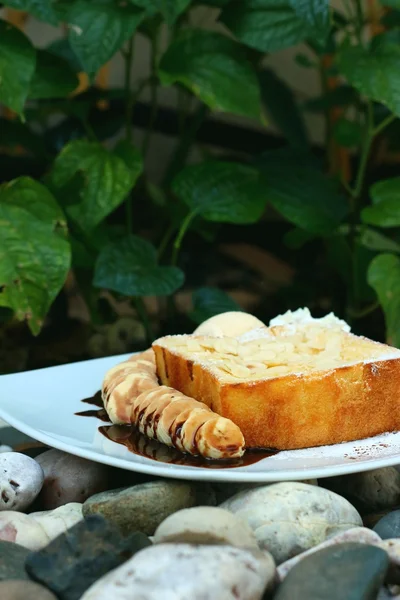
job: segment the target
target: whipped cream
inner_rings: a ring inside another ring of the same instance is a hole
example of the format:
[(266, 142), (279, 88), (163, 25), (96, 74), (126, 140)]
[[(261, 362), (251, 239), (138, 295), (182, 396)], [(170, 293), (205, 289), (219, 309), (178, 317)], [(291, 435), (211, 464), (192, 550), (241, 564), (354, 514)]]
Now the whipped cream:
[(300, 308), (294, 311), (289, 310), (282, 315), (279, 315), (270, 320), (269, 325), (270, 327), (279, 326), (292, 326), (295, 330), (295, 328), (310, 324), (316, 324), (327, 328), (338, 329), (342, 330), (346, 332), (350, 332), (351, 328), (345, 321), (338, 318), (332, 312), (320, 318), (313, 318), (308, 308)]

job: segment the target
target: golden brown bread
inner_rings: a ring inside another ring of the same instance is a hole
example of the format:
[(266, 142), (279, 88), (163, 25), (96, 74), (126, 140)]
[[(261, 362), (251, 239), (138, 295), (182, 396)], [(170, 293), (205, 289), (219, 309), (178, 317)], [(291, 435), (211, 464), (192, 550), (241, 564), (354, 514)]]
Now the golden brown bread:
[(340, 324), (321, 324), (316, 321), (303, 324), (285, 325), (259, 329), (238, 339), (201, 336), (168, 336), (156, 341), (153, 346), (160, 381), (206, 403), (212, 410), (236, 423), (244, 434), (247, 447), (259, 447), (283, 449), (304, 448), (360, 439), (381, 433), (400, 429), (400, 350), (350, 334), (341, 328)]
[(214, 459), (224, 459), (240, 457), (244, 452), (244, 439), (239, 427), (227, 419), (215, 413), (207, 406), (170, 387), (159, 384), (156, 373), (154, 353), (151, 349), (141, 354), (135, 355), (107, 372), (104, 378), (102, 389), (102, 395), (105, 408), (112, 422), (118, 424), (133, 424), (145, 435), (183, 452)]

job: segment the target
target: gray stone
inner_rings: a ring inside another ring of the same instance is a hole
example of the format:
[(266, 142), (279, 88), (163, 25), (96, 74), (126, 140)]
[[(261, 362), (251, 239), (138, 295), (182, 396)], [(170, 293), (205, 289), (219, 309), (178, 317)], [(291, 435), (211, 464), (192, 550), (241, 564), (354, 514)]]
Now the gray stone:
[(384, 580), (389, 564), (388, 556), (379, 548), (355, 543), (347, 543), (335, 546), (331, 546), (307, 557), (299, 564), (293, 568), (280, 586), (273, 600), (375, 600)]
[(95, 583), (83, 596), (80, 600), (159, 600), (163, 599), (174, 600), (261, 600), (264, 592), (273, 586), (275, 579), (275, 566), (272, 557), (267, 553), (228, 546), (197, 546), (186, 544), (159, 544), (142, 551), (124, 564)]
[(18, 452), (5, 452), (0, 454), (0, 511), (24, 511), (31, 505), (39, 493), (42, 487), (44, 477), (42, 468), (33, 459)]
[(110, 489), (111, 469), (106, 465), (94, 462), (57, 450), (52, 449), (41, 454), (36, 459), (43, 469), (45, 478), (40, 496), (41, 508), (45, 510), (53, 509), (68, 503), (75, 502), (83, 503), (89, 497), (99, 492)]
[(1, 600), (57, 600), (56, 596), (43, 586), (31, 581), (18, 581), (6, 581), (0, 582), (0, 596)]
[(324, 541), (329, 537), (351, 528), (362, 526), (362, 521), (360, 516), (353, 506), (344, 498), (328, 490), (317, 486), (296, 482), (284, 482), (241, 492), (224, 502), (221, 507), (231, 511), (247, 521), (255, 533), (259, 546), (272, 554), (275, 560), (279, 564)]
[(153, 535), (158, 526), (170, 515), (182, 509), (205, 503), (207, 500), (212, 503), (216, 497), (212, 494), (210, 485), (204, 483), (199, 485), (181, 481), (160, 479), (126, 488), (104, 492), (94, 495), (83, 504), (83, 513), (85, 517), (92, 514), (100, 514), (120, 527), (123, 532), (141, 531), (149, 535)]
[(388, 553), (390, 563), (390, 567), (387, 578), (387, 581), (392, 584), (400, 584), (400, 539), (396, 538), (391, 539), (386, 539), (379, 543), (379, 547)]
[(138, 551), (152, 543), (143, 533), (137, 533), (123, 538), (118, 528), (97, 515), (80, 522), (54, 540), (42, 550), (32, 553), (27, 557), (25, 566), (28, 574), (33, 579), (43, 584), (54, 592), (60, 600), (79, 600), (84, 592), (98, 579), (130, 558)]
[(252, 530), (246, 521), (228, 511), (217, 507), (199, 506), (178, 511), (166, 518), (157, 529), (154, 536), (154, 543), (169, 543), (214, 544), (226, 544), (238, 547), (258, 548), (257, 541)]
[(353, 542), (370, 545), (379, 545), (382, 540), (378, 534), (366, 528), (358, 527), (343, 532), (336, 535), (300, 554), (280, 564), (277, 570), (279, 578), (282, 581), (292, 569), (294, 567), (301, 561), (308, 556), (330, 546), (341, 544), (348, 542)]
[(0, 541), (0, 581), (9, 580), (19, 580), (28, 579), (25, 569), (25, 560), (29, 553), (27, 549), (17, 544), (10, 542)]
[(354, 506), (364, 514), (369, 512), (392, 508), (400, 505), (400, 473), (393, 467), (385, 467), (365, 472), (331, 478), (324, 481), (324, 484), (332, 490), (348, 499)]
[(400, 538), (400, 510), (396, 510), (389, 513), (379, 520), (373, 529), (382, 539), (396, 538)]

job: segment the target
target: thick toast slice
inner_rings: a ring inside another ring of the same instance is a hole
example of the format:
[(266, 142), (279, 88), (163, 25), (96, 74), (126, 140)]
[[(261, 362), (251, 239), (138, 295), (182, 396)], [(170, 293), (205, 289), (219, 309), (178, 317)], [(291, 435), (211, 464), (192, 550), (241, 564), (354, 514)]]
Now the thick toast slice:
[(340, 443), (400, 429), (400, 350), (349, 333), (338, 320), (334, 322), (312, 319), (304, 323), (283, 324), (254, 330), (238, 338), (184, 335), (164, 337), (154, 342), (153, 347), (156, 356), (157, 374), (162, 384), (170, 386), (206, 404), (214, 411), (236, 423), (244, 435), (247, 447), (293, 449)]

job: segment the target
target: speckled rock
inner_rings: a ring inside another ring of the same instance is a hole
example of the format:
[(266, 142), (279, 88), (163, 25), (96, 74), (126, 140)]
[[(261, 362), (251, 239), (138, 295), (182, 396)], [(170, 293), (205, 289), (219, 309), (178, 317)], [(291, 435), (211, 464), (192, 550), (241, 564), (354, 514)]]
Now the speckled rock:
[(83, 504), (83, 513), (85, 517), (92, 514), (100, 514), (121, 528), (124, 533), (140, 530), (148, 535), (153, 535), (156, 529), (169, 515), (185, 508), (189, 508), (198, 504), (204, 504), (204, 500), (215, 501), (209, 485), (204, 483), (198, 486), (187, 482), (160, 479), (127, 488), (100, 493), (93, 496)]
[(40, 497), (41, 505), (44, 510), (53, 509), (68, 503), (77, 502), (83, 503), (89, 497), (99, 492), (109, 489), (111, 476), (111, 469), (106, 465), (94, 462), (54, 449), (44, 452), (35, 459), (43, 469), (45, 478)]
[(185, 599), (196, 600), (261, 600), (264, 591), (274, 584), (275, 568), (273, 558), (266, 553), (224, 546), (195, 546), (187, 544), (159, 544), (140, 552), (130, 560), (98, 581), (83, 595), (82, 600), (131, 600), (135, 598), (142, 600), (181, 600)]
[(0, 540), (14, 542), (31, 550), (39, 550), (45, 546), (58, 535), (79, 521), (83, 519), (82, 512), (82, 504), (72, 503), (54, 510), (36, 513), (28, 515), (22, 513), (11, 511), (6, 511), (0, 512)]
[(0, 581), (9, 580), (19, 580), (28, 579), (25, 569), (25, 560), (29, 553), (27, 549), (17, 544), (10, 542), (0, 541)]
[(376, 533), (383, 539), (396, 538), (400, 538), (400, 510), (396, 510), (389, 513), (382, 517), (373, 528)]
[(0, 511), (24, 511), (30, 506), (37, 496), (42, 488), (44, 476), (42, 468), (31, 458), (17, 452), (4, 452), (0, 454)]
[(349, 542), (353, 542), (361, 544), (374, 545), (380, 545), (381, 539), (379, 535), (369, 529), (362, 527), (357, 527), (340, 533), (336, 535), (300, 554), (280, 564), (277, 570), (279, 579), (282, 581), (287, 575), (297, 564), (308, 556), (317, 552), (327, 547)]
[[(233, 496), (241, 492), (252, 489), (261, 487), (265, 487), (273, 484), (243, 482), (216, 482), (212, 484), (215, 491), (217, 500), (217, 504), (221, 504)], [(309, 480), (305, 480), (301, 483), (307, 483), (311, 485), (318, 485), (318, 479), (311, 479)]]
[(331, 478), (324, 480), (328, 488), (345, 497), (359, 510), (364, 513), (395, 507), (400, 504), (400, 474), (395, 467), (386, 467), (366, 472)]
[(45, 585), (55, 593), (60, 600), (79, 600), (84, 592), (88, 588), (98, 579), (130, 558), (138, 551), (151, 544), (150, 540), (142, 533), (133, 534), (127, 537), (123, 537), (119, 529), (98, 515), (89, 517), (75, 525), (66, 532), (59, 536), (43, 549), (28, 556), (26, 560), (26, 570), (31, 578)]
[(169, 543), (214, 544), (226, 544), (238, 547), (258, 547), (254, 533), (246, 521), (226, 510), (216, 507), (207, 507), (201, 506), (178, 511), (165, 519), (156, 530), (154, 537), (154, 543)]
[(386, 554), (378, 547), (352, 543), (331, 546), (307, 557), (299, 564), (293, 568), (279, 588), (273, 600), (375, 600), (385, 577), (389, 562)]
[(362, 521), (360, 516), (353, 506), (344, 498), (328, 490), (315, 486), (297, 482), (284, 482), (239, 493), (226, 501), (221, 506), (246, 520), (255, 533), (259, 547), (270, 551), (278, 565), (279, 564), (324, 541), (330, 536), (354, 527), (362, 526)]
[(44, 587), (32, 581), (4, 581), (0, 583), (0, 596), (1, 600), (57, 600), (56, 596)]

